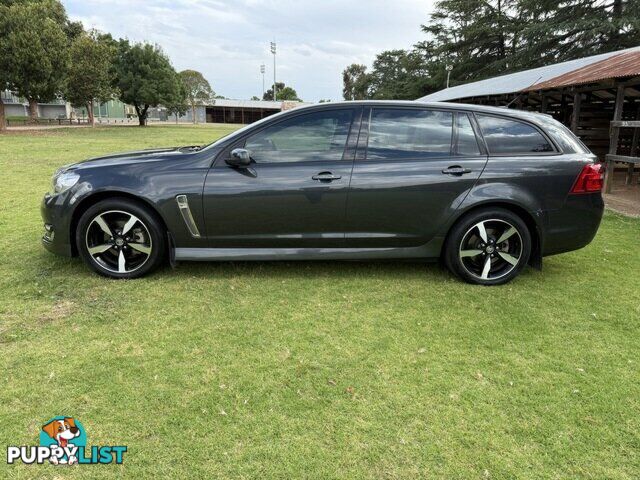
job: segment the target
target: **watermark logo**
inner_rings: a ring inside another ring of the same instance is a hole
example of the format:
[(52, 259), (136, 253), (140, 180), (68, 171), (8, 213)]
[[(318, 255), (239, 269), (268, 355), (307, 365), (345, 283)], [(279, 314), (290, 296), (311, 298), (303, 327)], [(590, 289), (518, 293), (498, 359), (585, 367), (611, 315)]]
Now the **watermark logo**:
[(42, 426), (39, 436), (39, 446), (7, 446), (7, 463), (12, 464), (20, 461), (26, 464), (41, 464), (48, 462), (55, 465), (98, 464), (122, 463), (124, 454), (127, 450), (127, 446), (92, 446), (87, 448), (87, 435), (81, 422), (73, 417), (63, 416), (56, 416)]
[(48, 460), (54, 464), (73, 464), (78, 463), (77, 454), (77, 448), (86, 446), (86, 434), (82, 425), (79, 421), (77, 423), (72, 417), (56, 417), (43, 425), (40, 434), (40, 447), (49, 447), (52, 453)]

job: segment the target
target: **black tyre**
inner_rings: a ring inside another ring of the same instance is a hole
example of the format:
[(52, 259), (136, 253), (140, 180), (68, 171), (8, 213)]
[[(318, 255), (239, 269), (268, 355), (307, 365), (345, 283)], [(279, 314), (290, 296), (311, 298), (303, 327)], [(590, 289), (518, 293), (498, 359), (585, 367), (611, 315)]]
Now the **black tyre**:
[(449, 270), (467, 282), (482, 285), (500, 285), (508, 282), (517, 276), (527, 264), (531, 251), (531, 235), (525, 222), (516, 214), (506, 209), (498, 208), (487, 208), (471, 212), (456, 223), (450, 232), (445, 245), (445, 262)]
[(101, 275), (113, 278), (126, 279), (138, 278), (149, 273), (161, 265), (166, 257), (166, 237), (164, 227), (155, 213), (140, 203), (124, 198), (114, 198), (101, 201), (89, 208), (80, 218), (76, 231), (76, 243), (80, 256), (88, 266)]

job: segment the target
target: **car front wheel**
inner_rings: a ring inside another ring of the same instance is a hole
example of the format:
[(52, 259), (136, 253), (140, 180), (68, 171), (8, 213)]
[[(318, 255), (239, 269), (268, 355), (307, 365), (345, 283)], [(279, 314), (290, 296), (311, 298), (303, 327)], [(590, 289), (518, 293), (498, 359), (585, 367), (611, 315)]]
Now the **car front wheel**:
[(483, 285), (497, 285), (507, 283), (518, 275), (528, 262), (531, 250), (531, 235), (527, 226), (519, 216), (508, 210), (500, 208), (488, 208), (473, 212), (465, 217), (453, 227), (446, 244), (445, 263), (451, 271), (467, 282)]
[(99, 274), (113, 278), (135, 278), (143, 276), (158, 267), (165, 257), (166, 243), (163, 226), (155, 214), (145, 207), (127, 199), (114, 198), (101, 201), (90, 207), (80, 218), (76, 232), (76, 243), (80, 255), (87, 265)]

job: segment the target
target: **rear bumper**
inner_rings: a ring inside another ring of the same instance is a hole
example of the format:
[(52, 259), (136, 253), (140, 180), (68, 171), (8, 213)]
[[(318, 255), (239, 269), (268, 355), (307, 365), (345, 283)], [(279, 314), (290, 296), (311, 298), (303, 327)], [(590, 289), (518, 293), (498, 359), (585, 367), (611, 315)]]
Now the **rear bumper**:
[(570, 195), (562, 209), (548, 211), (546, 221), (543, 245), (543, 256), (553, 255), (582, 248), (590, 243), (597, 233), (604, 211), (604, 202), (600, 193)]
[(65, 193), (53, 196), (46, 194), (43, 199), (41, 205), (41, 214), (44, 225), (44, 231), (42, 241), (43, 246), (49, 251), (56, 254), (66, 256), (73, 256), (73, 251), (70, 240), (69, 235), (70, 230), (68, 209), (66, 205)]

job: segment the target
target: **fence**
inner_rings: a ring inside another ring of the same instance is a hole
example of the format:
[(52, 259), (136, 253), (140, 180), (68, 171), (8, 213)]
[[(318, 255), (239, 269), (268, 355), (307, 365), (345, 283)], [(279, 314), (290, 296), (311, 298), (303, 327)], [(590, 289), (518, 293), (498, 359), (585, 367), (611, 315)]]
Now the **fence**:
[[(610, 193), (612, 188), (613, 176), (616, 162), (627, 164), (627, 171), (625, 184), (631, 184), (635, 166), (640, 164), (640, 157), (636, 156), (636, 152), (639, 144), (640, 134), (640, 121), (624, 121), (617, 119), (611, 122), (611, 136), (610, 153), (606, 156), (607, 166), (605, 180), (605, 185), (604, 189), (605, 193)], [(630, 147), (629, 155), (619, 155), (618, 151), (620, 131), (621, 128), (629, 128), (634, 130)]]
[[(84, 118), (82, 119), (78, 118), (74, 119), (62, 118), (55, 119), (39, 118), (34, 122), (27, 118), (28, 119), (6, 119), (7, 126), (20, 126), (43, 125), (85, 125), (89, 124), (88, 119)], [(95, 124), (122, 124), (137, 123), (137, 119), (111, 119), (95, 118)]]

